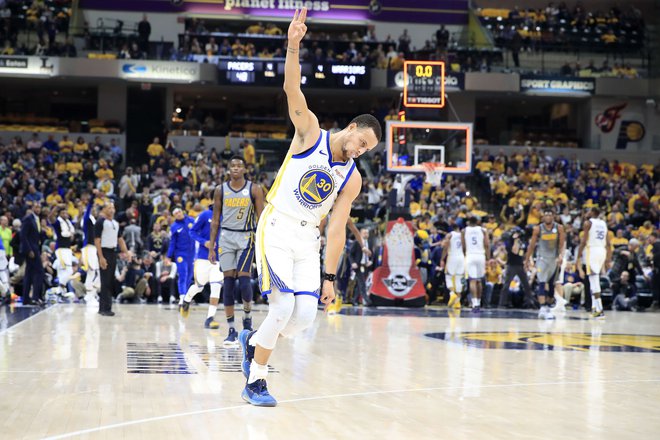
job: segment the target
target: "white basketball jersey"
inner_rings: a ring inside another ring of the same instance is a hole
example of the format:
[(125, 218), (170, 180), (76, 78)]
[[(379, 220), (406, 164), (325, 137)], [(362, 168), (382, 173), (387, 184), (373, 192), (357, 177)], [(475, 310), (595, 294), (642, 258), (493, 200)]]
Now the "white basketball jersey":
[(589, 232), (587, 243), (587, 247), (592, 248), (605, 248), (608, 231), (605, 221), (597, 218), (590, 219), (591, 225)]
[(467, 226), (465, 230), (466, 255), (469, 254), (485, 254), (484, 243), (484, 233), (483, 229), (479, 226)]
[(464, 257), (462, 243), (462, 237), (460, 232), (456, 231), (451, 231), (449, 236), (448, 253), (448, 258)]
[(346, 162), (333, 162), (330, 147), (330, 134), (322, 129), (320, 135), (313, 147), (300, 154), (288, 154), (267, 197), (267, 201), (274, 206), (276, 210), (295, 218), (317, 225), (330, 211), (339, 193), (354, 171), (355, 163), (351, 158)]

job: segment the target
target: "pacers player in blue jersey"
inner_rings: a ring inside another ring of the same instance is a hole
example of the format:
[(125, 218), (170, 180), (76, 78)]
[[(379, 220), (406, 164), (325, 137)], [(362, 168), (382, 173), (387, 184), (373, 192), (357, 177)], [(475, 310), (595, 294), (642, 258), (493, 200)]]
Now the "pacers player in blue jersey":
[[(222, 219), (219, 246), (220, 251), (219, 260), (220, 267), (224, 274), (223, 299), (225, 313), (229, 328), (228, 335), (224, 342), (225, 347), (238, 345), (238, 337), (234, 321), (235, 288), (237, 278), (243, 306), (243, 329), (252, 330), (251, 308), (252, 296), (252, 266), (254, 258), (254, 237), (257, 221), (264, 207), (264, 194), (260, 186), (245, 179), (246, 168), (244, 159), (239, 156), (233, 156), (229, 163), (230, 180), (217, 187), (214, 193), (214, 205), (210, 236), (210, 241), (214, 242), (217, 236), (221, 217)], [(209, 250), (209, 261), (215, 262), (215, 252)]]
[(201, 292), (206, 284), (210, 284), (210, 307), (204, 325), (205, 328), (214, 329), (220, 328), (218, 322), (214, 320), (215, 314), (219, 300), (223, 281), (223, 276), (218, 263), (209, 261), (209, 251), (212, 247), (217, 253), (217, 239), (213, 242), (210, 241), (211, 224), (213, 213), (212, 207), (199, 215), (196, 219), (190, 231), (190, 235), (197, 243), (197, 249), (196, 256), (193, 268), (193, 276), (194, 280), (193, 284), (189, 287), (181, 307), (181, 316), (185, 318), (189, 315), (189, 310), (190, 304), (195, 295)]
[[(301, 88), (301, 74), (299, 60), (299, 45), (306, 32), (305, 21), (308, 9), (296, 12), (288, 30), (288, 42), (285, 65), (284, 90), (287, 96), (289, 115), (295, 127), (295, 133), (286, 157), (267, 196), (268, 203), (258, 222), (256, 238), (256, 255), (261, 293), (269, 298), (269, 313), (257, 331), (242, 331), (238, 338), (243, 349), (242, 370), (248, 380), (242, 394), (244, 400), (256, 406), (275, 406), (277, 402), (268, 392), (266, 381), (268, 370), (267, 363), (279, 337), (293, 337), (311, 325), (315, 319), (319, 297), (326, 307), (335, 299), (334, 284), (339, 259), (344, 248), (346, 225), (354, 199), (359, 195), (363, 180), (356, 168), (355, 159), (376, 147), (381, 137), (381, 126), (377, 119), (368, 114), (357, 116), (342, 130), (332, 134), (320, 128), (317, 117), (309, 110)], [(325, 271), (321, 282), (319, 223), (331, 210), (332, 215), (328, 223), (326, 251), (324, 263)]]
[(190, 285), (193, 274), (194, 246), (194, 242), (190, 235), (190, 230), (194, 224), (194, 220), (185, 214), (181, 208), (174, 208), (173, 213), (174, 221), (171, 226), (170, 231), (170, 242), (167, 254), (167, 259), (175, 262), (177, 270), (179, 299), (179, 306), (181, 309), (185, 293)]

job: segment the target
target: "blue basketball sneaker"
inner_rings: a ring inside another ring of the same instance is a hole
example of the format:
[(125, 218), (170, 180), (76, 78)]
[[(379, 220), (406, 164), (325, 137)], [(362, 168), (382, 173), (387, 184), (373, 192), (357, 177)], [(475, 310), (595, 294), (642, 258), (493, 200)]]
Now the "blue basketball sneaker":
[(237, 347), (238, 345), (238, 334), (235, 328), (230, 327), (229, 330), (227, 338), (223, 341), (223, 346), (228, 347)]
[(252, 329), (252, 318), (244, 318), (243, 321), (243, 329), (251, 331)]
[(249, 344), (249, 338), (257, 331), (250, 331), (245, 329), (240, 332), (238, 339), (242, 350), (242, 358), (241, 369), (246, 379), (249, 379), (250, 371), (250, 365), (254, 356), (255, 348)]
[(267, 387), (266, 379), (260, 379), (250, 384), (246, 384), (241, 396), (247, 402), (255, 406), (269, 407), (273, 407), (277, 405), (277, 401), (269, 393)]

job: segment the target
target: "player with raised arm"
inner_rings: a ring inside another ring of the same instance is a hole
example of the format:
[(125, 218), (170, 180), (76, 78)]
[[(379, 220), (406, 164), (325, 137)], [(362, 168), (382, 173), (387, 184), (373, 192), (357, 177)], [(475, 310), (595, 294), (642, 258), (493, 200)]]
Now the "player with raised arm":
[[(343, 130), (332, 134), (320, 128), (317, 117), (308, 109), (306, 100), (301, 90), (301, 74), (299, 60), (299, 45), (306, 31), (307, 8), (295, 12), (288, 30), (288, 44), (286, 56), (284, 90), (287, 96), (289, 115), (295, 127), (295, 133), (288, 152), (267, 198), (268, 203), (259, 221), (257, 229), (257, 265), (262, 295), (268, 295), (269, 309), (267, 316), (257, 331), (242, 331), (239, 338), (243, 351), (242, 369), (248, 381), (241, 396), (249, 403), (259, 406), (275, 406), (277, 402), (268, 392), (266, 381), (268, 370), (267, 362), (280, 336), (293, 337), (311, 325), (316, 316), (319, 297), (326, 307), (335, 299), (334, 284), (339, 259), (344, 248), (347, 222), (354, 199), (359, 195), (363, 181), (353, 160), (377, 146), (381, 136), (381, 124), (371, 115), (358, 115)], [(320, 234), (318, 226), (332, 208), (332, 215), (328, 223), (327, 242), (322, 285), (320, 271)]]

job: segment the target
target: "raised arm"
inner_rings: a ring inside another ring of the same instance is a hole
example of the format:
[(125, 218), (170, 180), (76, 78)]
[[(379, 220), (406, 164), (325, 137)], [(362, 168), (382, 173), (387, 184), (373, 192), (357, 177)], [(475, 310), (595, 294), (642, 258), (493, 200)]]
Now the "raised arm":
[[(222, 212), (222, 206), (223, 196), (222, 185), (217, 186), (214, 192), (214, 205), (210, 231), (210, 237), (209, 241), (211, 244), (216, 243), (217, 236), (220, 226), (220, 220)], [(215, 246), (211, 245), (210, 244), (208, 258), (210, 263), (214, 264), (216, 260), (215, 250)]]
[(290, 148), (291, 154), (297, 154), (304, 151), (314, 145), (320, 133), (318, 119), (308, 108), (306, 100), (301, 90), (301, 73), (299, 59), (299, 45), (307, 30), (305, 23), (307, 9), (303, 8), (299, 13), (297, 9), (288, 29), (288, 39), (285, 63), (285, 71), (284, 88), (287, 98), (289, 115), (296, 131)]

